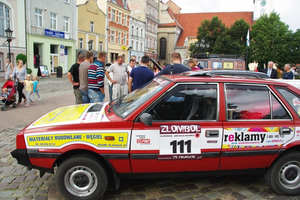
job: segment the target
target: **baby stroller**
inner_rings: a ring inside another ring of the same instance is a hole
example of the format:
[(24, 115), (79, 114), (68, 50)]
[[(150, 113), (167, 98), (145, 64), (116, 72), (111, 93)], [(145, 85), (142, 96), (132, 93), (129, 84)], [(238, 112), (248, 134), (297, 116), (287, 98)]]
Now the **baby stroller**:
[(8, 80), (7, 83), (6, 81), (2, 88), (1, 93), (2, 95), (3, 88), (7, 88), (9, 93), (8, 98), (4, 99), (3, 98), (0, 102), (0, 106), (2, 103), (1, 109), (2, 111), (6, 111), (10, 104), (14, 108), (18, 107), (17, 106), (16, 101), (16, 86), (17, 86), (12, 80)]

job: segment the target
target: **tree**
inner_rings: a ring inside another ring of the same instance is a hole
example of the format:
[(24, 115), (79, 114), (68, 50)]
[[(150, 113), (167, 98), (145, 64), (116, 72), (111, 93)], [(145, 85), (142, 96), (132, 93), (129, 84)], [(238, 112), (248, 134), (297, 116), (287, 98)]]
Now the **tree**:
[(210, 41), (210, 45), (209, 52), (215, 54), (245, 54), (246, 46), (246, 40), (247, 32), (250, 26), (244, 19), (235, 20), (237, 21), (233, 24), (232, 24), (230, 28), (226, 27), (224, 23), (216, 16), (210, 20), (206, 20), (202, 21), (200, 26), (198, 28), (197, 38), (199, 42), (203, 37), (206, 41)]
[(290, 43), (292, 37), (292, 33), (289, 28), (284, 22), (280, 21), (280, 17), (277, 13), (273, 12), (269, 16), (265, 14), (260, 17), (255, 23), (252, 27), (251, 36), (251, 43), (250, 47), (249, 52), (251, 52), (249, 56), (249, 61), (252, 62), (254, 61), (258, 63), (261, 68), (263, 65), (267, 66), (268, 61), (272, 61), (278, 64), (281, 69), (285, 63), (288, 63), (291, 58)]
[(210, 21), (206, 19), (205, 20), (201, 22), (201, 24), (198, 28), (197, 38), (199, 42), (200, 42), (203, 37), (205, 40), (210, 42), (210, 47), (208, 51), (211, 53), (224, 53), (225, 49), (225, 46), (224, 46), (222, 41), (228, 32), (228, 28), (226, 28), (224, 23), (216, 16), (214, 16)]
[(247, 49), (246, 42), (247, 33), (250, 27), (250, 25), (242, 18), (243, 19), (236, 20), (234, 24), (232, 24), (229, 30), (229, 34), (231, 38), (230, 54), (239, 54), (244, 55), (246, 52), (246, 47)]
[(295, 64), (300, 63), (300, 29), (297, 29), (297, 31), (293, 33), (291, 38), (290, 45), (291, 56), (291, 60), (290, 62)]

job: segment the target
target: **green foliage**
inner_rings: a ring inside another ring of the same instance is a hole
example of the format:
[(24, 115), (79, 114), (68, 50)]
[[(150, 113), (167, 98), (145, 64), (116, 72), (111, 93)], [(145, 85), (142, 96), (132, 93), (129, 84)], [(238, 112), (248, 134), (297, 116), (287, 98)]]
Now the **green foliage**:
[(27, 74), (31, 74), (32, 72), (33, 71), (29, 68), (26, 68), (27, 72)]
[(18, 54), (16, 57), (16, 61), (21, 60), (23, 61), (23, 64), (26, 64), (27, 59), (26, 55), (22, 54)]
[[(249, 28), (249, 24), (242, 19), (236, 21), (230, 28), (226, 27), (224, 23), (216, 16), (210, 20), (206, 20), (202, 21), (200, 26), (198, 27), (197, 38), (199, 43), (203, 37), (205, 40), (210, 42), (210, 47), (208, 51), (212, 54), (244, 54), (246, 51), (246, 40), (247, 32)], [(191, 47), (190, 53), (191, 51), (195, 47)]]
[(283, 68), (285, 63), (291, 62), (292, 58), (291, 52), (291, 48), (290, 46), (293, 35), (288, 26), (284, 22), (280, 21), (280, 16), (274, 12), (269, 15), (271, 16), (265, 15), (261, 16), (255, 23), (252, 27), (251, 36), (251, 42), (249, 50), (250, 53), (249, 58), (250, 63), (254, 61), (258, 63), (261, 69), (264, 64), (267, 66), (268, 61), (272, 61), (278, 64), (279, 68)]

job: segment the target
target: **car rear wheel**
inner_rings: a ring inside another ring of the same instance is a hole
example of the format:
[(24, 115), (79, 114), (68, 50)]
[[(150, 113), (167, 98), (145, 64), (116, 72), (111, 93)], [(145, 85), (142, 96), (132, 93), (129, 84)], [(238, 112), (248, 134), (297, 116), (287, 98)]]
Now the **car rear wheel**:
[(104, 169), (98, 161), (94, 157), (87, 155), (77, 155), (71, 157), (63, 162), (57, 169), (55, 182), (58, 190), (62, 195), (65, 199), (83, 200), (91, 200), (100, 199), (106, 190), (108, 183), (108, 178), (106, 173)]
[(299, 195), (300, 193), (300, 153), (298, 152), (291, 152), (284, 155), (275, 162), (265, 175), (265, 179), (270, 188), (275, 192), (282, 195)]

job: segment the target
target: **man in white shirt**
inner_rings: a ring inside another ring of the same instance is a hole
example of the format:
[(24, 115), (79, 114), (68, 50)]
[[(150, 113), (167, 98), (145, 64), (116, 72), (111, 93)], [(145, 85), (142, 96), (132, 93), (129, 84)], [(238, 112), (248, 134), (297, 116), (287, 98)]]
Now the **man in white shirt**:
[[(125, 71), (127, 74), (127, 79), (129, 75), (129, 72), (127, 67), (124, 63), (124, 59), (123, 56), (118, 56), (117, 61), (116, 63), (111, 65), (105, 73), (105, 74), (107, 78), (113, 85), (113, 92), (112, 99), (116, 99), (121, 96), (128, 94), (128, 87), (126, 82)], [(114, 73), (113, 74), (113, 80), (110, 76), (110, 72)]]

